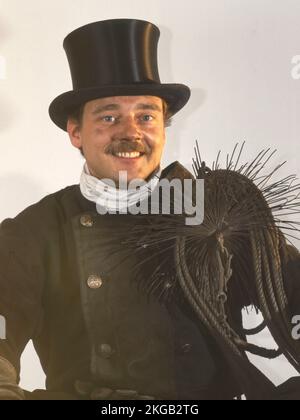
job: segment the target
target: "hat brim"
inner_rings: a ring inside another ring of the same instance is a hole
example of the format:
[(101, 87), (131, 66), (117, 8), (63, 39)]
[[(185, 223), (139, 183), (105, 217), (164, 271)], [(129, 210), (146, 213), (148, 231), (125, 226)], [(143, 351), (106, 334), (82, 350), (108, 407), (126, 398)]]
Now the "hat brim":
[(54, 99), (49, 108), (49, 115), (53, 122), (60, 128), (65, 131), (67, 131), (67, 122), (70, 115), (83, 104), (92, 100), (106, 97), (123, 96), (139, 96), (143, 95), (156, 96), (164, 99), (167, 103), (169, 108), (169, 112), (171, 116), (178, 112), (189, 100), (191, 93), (190, 89), (186, 86), (181, 84), (146, 84), (116, 85), (96, 87), (70, 91), (63, 94)]

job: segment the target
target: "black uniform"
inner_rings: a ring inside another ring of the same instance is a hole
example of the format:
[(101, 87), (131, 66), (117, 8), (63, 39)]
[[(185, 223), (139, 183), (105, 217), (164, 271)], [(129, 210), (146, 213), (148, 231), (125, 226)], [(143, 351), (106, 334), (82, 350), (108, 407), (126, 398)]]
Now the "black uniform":
[[(26, 394), (28, 399), (53, 398), (78, 398), (74, 386), (75, 380), (92, 381), (96, 384), (114, 389), (133, 389), (159, 399), (231, 399), (239, 394), (239, 386), (231, 376), (227, 365), (209, 337), (193, 316), (191, 308), (179, 306), (174, 303), (163, 304), (144, 295), (131, 280), (132, 269), (137, 262), (134, 255), (129, 259), (122, 258), (122, 251), (115, 256), (108, 252), (107, 239), (107, 228), (113, 233), (128, 223), (130, 230), (130, 219), (123, 215), (98, 215), (94, 204), (83, 197), (77, 184), (46, 197), (38, 203), (28, 208), (15, 218), (2, 221), (0, 233), (0, 314), (6, 317), (7, 325), (7, 340), (0, 340), (0, 355), (10, 361), (19, 373), (20, 356), (28, 341), (32, 338), (46, 376), (46, 390)], [(299, 303), (300, 260), (295, 259), (287, 269), (290, 274), (287, 288), (295, 314)], [(181, 165), (175, 163), (163, 171), (162, 177), (185, 177), (187, 173)]]

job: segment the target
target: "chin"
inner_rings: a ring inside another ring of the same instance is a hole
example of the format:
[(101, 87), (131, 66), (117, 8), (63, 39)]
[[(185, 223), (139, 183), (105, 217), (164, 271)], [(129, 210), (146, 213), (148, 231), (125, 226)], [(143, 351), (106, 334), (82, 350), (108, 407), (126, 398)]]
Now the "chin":
[(129, 183), (130, 182), (137, 179), (140, 180), (145, 180), (147, 177), (145, 175), (141, 174), (135, 174), (131, 176), (132, 175), (128, 175), (127, 179)]

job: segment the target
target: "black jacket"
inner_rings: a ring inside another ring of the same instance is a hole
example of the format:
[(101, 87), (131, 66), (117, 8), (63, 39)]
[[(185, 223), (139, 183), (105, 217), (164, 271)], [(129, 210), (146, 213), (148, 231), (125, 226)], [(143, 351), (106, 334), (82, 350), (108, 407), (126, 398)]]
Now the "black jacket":
[[(0, 232), (0, 314), (5, 316), (7, 324), (7, 340), (0, 340), (0, 355), (8, 359), (19, 371), (20, 357), (28, 341), (32, 338), (46, 376), (46, 392), (27, 393), (28, 398), (78, 398), (73, 387), (76, 380), (91, 380), (100, 385), (113, 388), (136, 389), (142, 394), (152, 395), (161, 399), (230, 399), (239, 394), (239, 389), (227, 365), (209, 337), (190, 314), (190, 310), (172, 304), (164, 305), (141, 294), (130, 281), (131, 271), (136, 262), (134, 258), (122, 262), (122, 253), (118, 254), (118, 260), (109, 258), (106, 249), (106, 237), (100, 234), (104, 226), (114, 232), (128, 220), (125, 216), (98, 216), (94, 204), (82, 196), (78, 185), (74, 185), (46, 197), (38, 203), (28, 208), (14, 219), (8, 219), (2, 222)], [(299, 260), (295, 260), (289, 269), (291, 273), (288, 287), (294, 308), (299, 307)], [(182, 166), (176, 163), (164, 170), (163, 176), (187, 176)], [(94, 288), (90, 288), (93, 275), (102, 281)], [(93, 222), (88, 226), (82, 217), (88, 215)]]

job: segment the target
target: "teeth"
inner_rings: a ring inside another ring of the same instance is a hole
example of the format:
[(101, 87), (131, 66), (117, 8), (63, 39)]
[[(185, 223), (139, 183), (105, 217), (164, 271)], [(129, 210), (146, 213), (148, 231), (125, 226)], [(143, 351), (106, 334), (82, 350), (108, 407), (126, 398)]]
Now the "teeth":
[(135, 158), (140, 157), (141, 153), (139, 152), (133, 152), (131, 153), (116, 153), (117, 158), (118, 157), (125, 158)]

